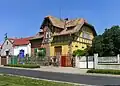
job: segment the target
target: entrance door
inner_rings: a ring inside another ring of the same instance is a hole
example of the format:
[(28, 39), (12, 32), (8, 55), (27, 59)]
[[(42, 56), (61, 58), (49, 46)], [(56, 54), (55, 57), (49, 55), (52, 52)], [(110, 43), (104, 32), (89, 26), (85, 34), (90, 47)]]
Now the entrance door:
[(24, 58), (24, 50), (22, 48), (19, 53), (20, 58)]
[(9, 51), (6, 51), (6, 56), (9, 56)]
[(60, 60), (62, 53), (62, 46), (58, 46), (56, 47), (55, 48), (55, 55), (57, 60), (57, 64), (60, 65)]
[(55, 55), (57, 56), (62, 54), (62, 46), (59, 46), (55, 47)]

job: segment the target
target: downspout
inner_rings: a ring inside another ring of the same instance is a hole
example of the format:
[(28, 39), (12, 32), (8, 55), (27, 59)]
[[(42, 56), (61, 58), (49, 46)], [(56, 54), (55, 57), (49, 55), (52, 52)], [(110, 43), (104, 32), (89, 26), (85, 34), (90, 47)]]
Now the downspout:
[(70, 35), (69, 44), (69, 57), (71, 62), (71, 66), (74, 67), (74, 64), (72, 54), (72, 40), (71, 33), (68, 35)]
[(70, 34), (69, 45), (69, 55), (72, 60), (72, 43), (71, 32)]

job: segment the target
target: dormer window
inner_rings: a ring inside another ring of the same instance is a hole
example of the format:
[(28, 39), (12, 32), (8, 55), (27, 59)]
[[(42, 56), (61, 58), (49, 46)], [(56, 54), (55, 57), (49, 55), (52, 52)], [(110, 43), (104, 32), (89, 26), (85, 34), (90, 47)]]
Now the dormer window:
[(73, 26), (69, 27), (67, 27), (67, 30), (71, 30), (75, 27)]

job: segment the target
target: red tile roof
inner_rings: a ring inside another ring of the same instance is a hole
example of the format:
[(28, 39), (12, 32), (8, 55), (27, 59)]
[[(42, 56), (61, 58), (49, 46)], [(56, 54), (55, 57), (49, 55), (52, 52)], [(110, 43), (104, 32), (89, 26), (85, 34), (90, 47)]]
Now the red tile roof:
[(17, 46), (26, 45), (30, 43), (31, 42), (29, 40), (34, 37), (28, 37), (26, 38), (9, 38), (7, 39), (11, 41), (10, 42), (14, 45), (12, 46)]

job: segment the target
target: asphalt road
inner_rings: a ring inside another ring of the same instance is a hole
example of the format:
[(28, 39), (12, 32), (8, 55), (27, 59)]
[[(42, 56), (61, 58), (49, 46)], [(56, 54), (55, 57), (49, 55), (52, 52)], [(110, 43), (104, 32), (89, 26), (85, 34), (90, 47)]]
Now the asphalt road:
[(46, 72), (40, 71), (30, 70), (18, 69), (6, 68), (0, 67), (0, 73), (4, 73), (18, 75), (26, 76), (31, 77), (44, 79), (53, 80), (62, 81), (71, 82), (83, 84), (96, 85), (101, 85), (99, 86), (103, 85), (101, 86), (106, 85), (118, 85), (120, 86), (120, 77), (116, 77), (100, 76), (95, 76), (87, 75), (71, 74), (60, 73)]

